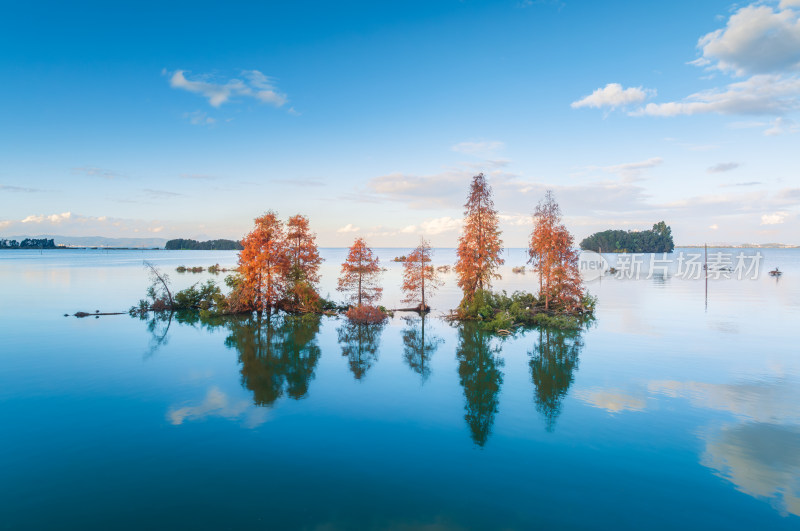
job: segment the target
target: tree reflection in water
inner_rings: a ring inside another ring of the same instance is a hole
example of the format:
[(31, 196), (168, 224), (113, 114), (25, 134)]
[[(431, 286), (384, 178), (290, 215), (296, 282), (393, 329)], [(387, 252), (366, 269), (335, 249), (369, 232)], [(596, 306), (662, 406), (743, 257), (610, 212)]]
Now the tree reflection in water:
[(150, 334), (150, 339), (148, 349), (144, 355), (145, 359), (152, 356), (163, 346), (167, 345), (169, 337), (168, 333), (173, 319), (173, 312), (150, 312), (137, 315), (136, 317), (142, 321), (147, 321), (147, 329)]
[(473, 442), (482, 447), (490, 435), (495, 416), (498, 410), (498, 396), (503, 380), (503, 376), (499, 368), (503, 366), (503, 360), (499, 357), (500, 347), (491, 345), (492, 335), (480, 330), (475, 323), (464, 322), (459, 329), (459, 343), (456, 353), (459, 364), (458, 370), (465, 397), (465, 418), (470, 428)]
[(342, 351), (342, 355), (348, 358), (350, 370), (356, 380), (362, 379), (369, 368), (373, 366), (377, 360), (381, 334), (386, 323), (370, 324), (359, 324), (347, 320), (342, 326), (337, 329), (338, 338)]
[(225, 323), (231, 332), (225, 341), (226, 346), (236, 350), (241, 364), (242, 385), (253, 392), (254, 404), (261, 406), (270, 406), (285, 393), (293, 399), (303, 398), (306, 394), (321, 352), (316, 342), (316, 336), (320, 327), (320, 317), (312, 315), (296, 316), (280, 314), (264, 319), (254, 317), (225, 319)]
[(421, 314), (420, 318), (412, 317), (404, 317), (407, 327), (403, 330), (402, 334), (404, 346), (404, 358), (411, 369), (415, 372), (420, 375), (423, 383), (427, 380), (431, 371), (429, 364), (432, 356), (444, 340), (436, 336), (429, 333), (426, 339), (425, 328), (426, 318), (425, 314)]
[(581, 331), (572, 331), (552, 330), (543, 328), (538, 331), (539, 340), (529, 353), (531, 358), (529, 363), (533, 383), (535, 388), (534, 397), (536, 408), (544, 417), (547, 431), (553, 432), (556, 421), (561, 411), (562, 401), (574, 379), (573, 374), (578, 365), (579, 354), (583, 347)]

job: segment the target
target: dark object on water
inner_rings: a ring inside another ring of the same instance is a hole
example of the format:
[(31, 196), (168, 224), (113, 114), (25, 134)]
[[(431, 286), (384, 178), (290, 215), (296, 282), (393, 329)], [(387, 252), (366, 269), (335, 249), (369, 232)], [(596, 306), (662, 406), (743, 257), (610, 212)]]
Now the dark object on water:
[(430, 306), (426, 305), (419, 304), (418, 306), (409, 308), (399, 308), (393, 309), (390, 311), (396, 312), (394, 311), (401, 312), (408, 312), (427, 313), (431, 311)]
[(778, 277), (782, 275), (783, 273), (776, 267), (774, 270), (770, 271), (769, 270), (769, 275), (774, 277)]
[(609, 274), (613, 275), (617, 273), (618, 271), (615, 267), (611, 267), (607, 270)]
[[(90, 316), (94, 316), (98, 317), (102, 315), (122, 315), (127, 312), (106, 312), (102, 313), (98, 310), (94, 313), (90, 313), (79, 311), (74, 314), (75, 317), (82, 318)], [(67, 316), (67, 314), (64, 315)]]

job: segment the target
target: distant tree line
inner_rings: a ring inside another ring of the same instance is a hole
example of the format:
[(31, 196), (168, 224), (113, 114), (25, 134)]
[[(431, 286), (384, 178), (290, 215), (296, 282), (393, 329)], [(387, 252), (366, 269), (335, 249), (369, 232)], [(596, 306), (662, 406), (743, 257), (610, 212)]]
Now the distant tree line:
[(607, 230), (593, 234), (584, 239), (580, 244), (581, 249), (601, 252), (655, 253), (673, 252), (674, 244), (670, 228), (663, 220), (653, 225), (652, 230), (636, 231), (614, 230)]
[(12, 240), (0, 239), (0, 249), (51, 249), (56, 248), (56, 246), (53, 239), (33, 239), (27, 238), (19, 242)]
[(240, 242), (231, 240), (219, 239), (200, 242), (192, 239), (175, 239), (167, 241), (165, 245), (165, 250), (242, 250), (243, 248)]

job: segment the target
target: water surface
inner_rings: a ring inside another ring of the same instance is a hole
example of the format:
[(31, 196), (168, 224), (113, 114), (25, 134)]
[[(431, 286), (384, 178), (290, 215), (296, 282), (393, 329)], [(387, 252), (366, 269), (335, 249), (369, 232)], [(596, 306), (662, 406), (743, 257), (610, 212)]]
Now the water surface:
[[(670, 271), (637, 280), (605, 277), (588, 285), (599, 300), (596, 324), (581, 333), (533, 330), (503, 340), (467, 326), (452, 326), (436, 317), (459, 302), (453, 276), (431, 301), (435, 312), (423, 322), (418, 316), (395, 317), (382, 327), (358, 327), (336, 318), (233, 318), (202, 321), (190, 315), (141, 320), (127, 315), (77, 319), (63, 313), (125, 310), (141, 298), (149, 282), (141, 261), (150, 260), (169, 273), (177, 289), (214, 276), (174, 273), (176, 265), (235, 265), (234, 252), (72, 251), (7, 251), (0, 253), (0, 336), (0, 529), (139, 529), (152, 527), (303, 529), (405, 529), (658, 528), (797, 529), (800, 524), (800, 362), (796, 336), (800, 313), (800, 251), (763, 249), (762, 274), (755, 280), (683, 280)], [(524, 251), (510, 249), (498, 289), (536, 289), (536, 276), (511, 274), (511, 266), (524, 264)], [(400, 268), (388, 261), (402, 251), (383, 249), (385, 306), (400, 306)], [(326, 249), (322, 291), (336, 297), (335, 278), (345, 250)], [(436, 264), (454, 262), (453, 250), (436, 250)], [(764, 273), (777, 265), (786, 273), (777, 281)]]

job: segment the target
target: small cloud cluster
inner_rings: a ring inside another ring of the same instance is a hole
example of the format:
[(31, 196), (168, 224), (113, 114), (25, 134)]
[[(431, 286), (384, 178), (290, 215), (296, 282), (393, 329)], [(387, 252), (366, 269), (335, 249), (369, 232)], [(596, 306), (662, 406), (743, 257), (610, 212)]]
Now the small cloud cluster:
[(776, 213), (761, 215), (761, 225), (775, 225), (782, 224), (786, 221), (787, 213), (783, 212), (774, 212)]
[(241, 70), (241, 77), (217, 82), (211, 75), (201, 75), (191, 80), (186, 77), (186, 70), (176, 70), (170, 74), (166, 71), (162, 72), (169, 77), (170, 87), (198, 94), (207, 99), (211, 106), (218, 107), (237, 97), (251, 98), (280, 108), (288, 102), (286, 94), (280, 92), (275, 86), (272, 79), (257, 70)]
[(730, 162), (726, 163), (719, 163), (706, 169), (707, 173), (713, 174), (727, 172), (731, 171), (740, 167), (740, 164), (735, 162)]
[(595, 108), (600, 108), (607, 107), (613, 109), (643, 102), (647, 98), (649, 94), (655, 95), (655, 91), (638, 87), (632, 87), (625, 89), (620, 83), (609, 83), (605, 87), (599, 88), (594, 91), (589, 95), (581, 99), (571, 103), (571, 107), (575, 109), (584, 107)]
[(183, 118), (193, 125), (212, 125), (216, 123), (216, 120), (208, 115), (205, 111), (198, 110), (197, 111), (189, 112), (183, 114)]
[(360, 227), (355, 226), (352, 224), (348, 224), (335, 231), (338, 233), (354, 233), (359, 231)]
[(44, 222), (48, 222), (52, 224), (59, 224), (72, 218), (71, 212), (65, 212), (60, 214), (44, 215), (30, 215), (21, 220), (21, 223), (35, 223), (39, 224)]
[(114, 234), (135, 233), (149, 233), (156, 234), (161, 232), (166, 228), (157, 220), (147, 221), (131, 219), (116, 218), (105, 216), (85, 216), (68, 211), (63, 213), (43, 214), (32, 214), (18, 220), (6, 220), (0, 221), (0, 229), (8, 229), (15, 227), (20, 230), (30, 231), (27, 234), (46, 233), (57, 228), (60, 234), (67, 235), (84, 235), (89, 231), (97, 233), (106, 233), (111, 230)]

